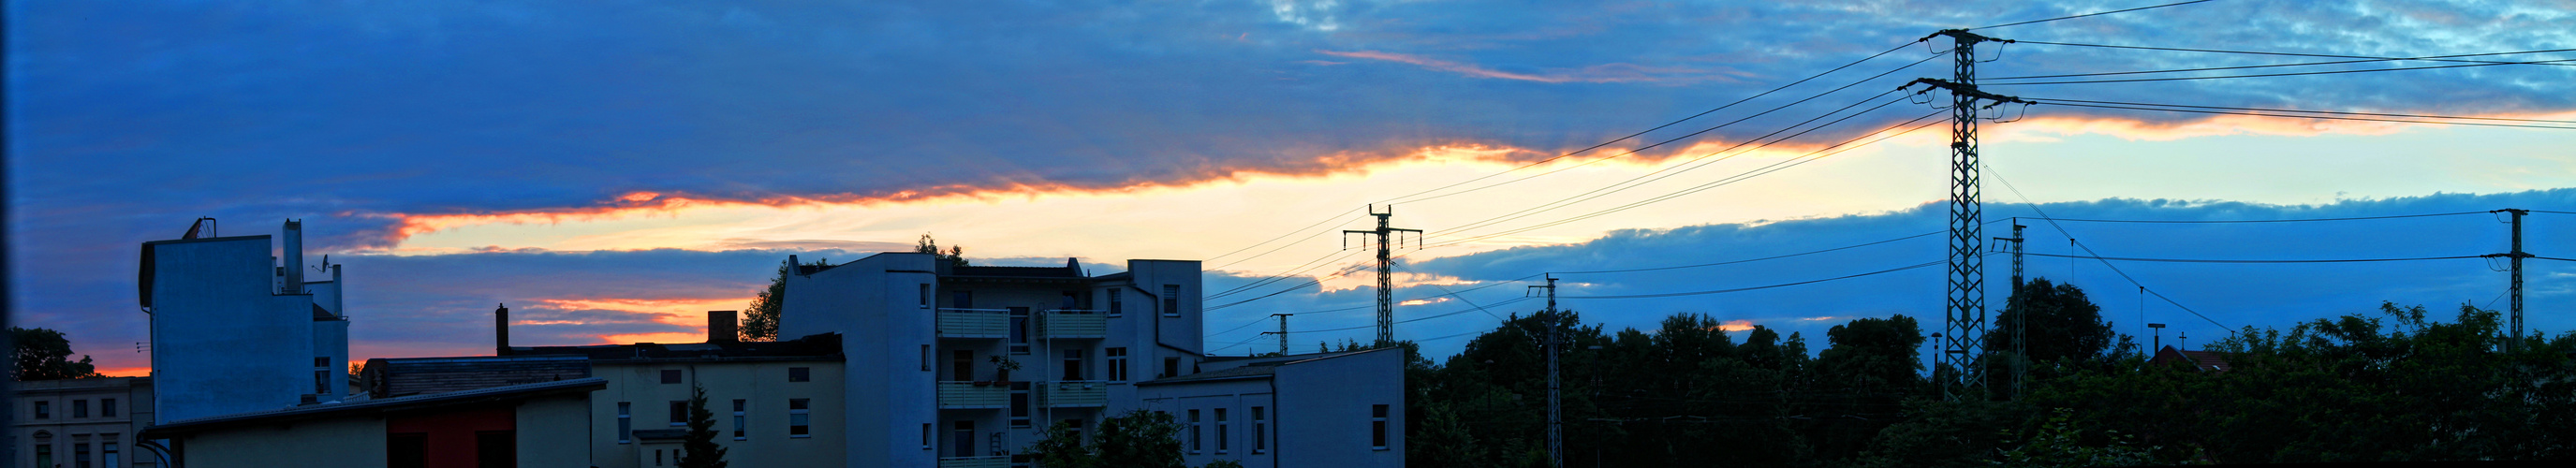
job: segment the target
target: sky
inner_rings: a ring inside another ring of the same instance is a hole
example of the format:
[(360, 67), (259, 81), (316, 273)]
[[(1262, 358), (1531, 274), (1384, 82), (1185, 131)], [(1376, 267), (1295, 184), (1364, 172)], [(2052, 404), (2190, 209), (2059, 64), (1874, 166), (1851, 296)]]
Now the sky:
[[(2510, 231), (2490, 209), (2576, 210), (2576, 135), (2570, 129), (2305, 119), (2084, 107), (2067, 100), (2485, 118), (2452, 122), (2576, 128), (2576, 64), (2499, 64), (2575, 58), (2576, 1), (2223, 1), (2017, 25), (2013, 23), (2153, 5), (2139, 1), (1491, 2), (1467, 1), (939, 2), (9, 2), (7, 24), (7, 156), (12, 325), (60, 329), (111, 375), (145, 373), (146, 320), (132, 296), (137, 244), (178, 237), (196, 217), (218, 217), (225, 235), (274, 234), (283, 219), (303, 219), (309, 248), (345, 266), (355, 358), (488, 354), (492, 304), (512, 305), (515, 343), (580, 344), (702, 340), (703, 312), (744, 308), (787, 254), (842, 261), (909, 246), (926, 233), (986, 264), (1058, 264), (1075, 257), (1101, 275), (1134, 258), (1205, 260), (1210, 348), (1224, 355), (1275, 349), (1269, 314), (1290, 312), (1294, 346), (1370, 337), (1374, 277), (1344, 229), (1367, 229), (1392, 202), (1393, 226), (1427, 231), (1399, 252), (1397, 334), (1442, 357), (1505, 317), (1538, 309), (1525, 290), (1539, 274), (1560, 271), (1562, 305), (1615, 330), (1686, 312), (1803, 334), (1818, 349), (1825, 329), (1853, 318), (1906, 314), (1937, 328), (1944, 298), (1939, 266), (1774, 288), (1646, 298), (1613, 297), (1729, 290), (1843, 277), (1942, 260), (1945, 227), (1949, 178), (1947, 93), (1909, 82), (1953, 76), (1949, 27), (2003, 40), (1974, 46), (1980, 90), (2039, 102), (1992, 107), (1980, 129), (1986, 237), (2006, 237), (2011, 216), (2026, 220), (2027, 273), (2084, 287), (2122, 333), (2211, 336), (2399, 305), (2502, 307), (2506, 278), (2485, 258), (2306, 264), (2103, 262), (2062, 256), (2240, 260), (2383, 259), (2504, 253)], [(2576, 330), (2570, 261), (2526, 262), (2528, 327), (2553, 333)], [(2526, 251), (2576, 258), (2576, 214), (2534, 213), (2524, 220)], [(2273, 220), (2446, 214), (2442, 216), (2287, 223), (2032, 223), (2035, 217), (2144, 220)], [(2090, 76), (2052, 76), (2535, 51), (2453, 58)], [(1625, 273), (1571, 273), (1727, 262), (1902, 239), (1787, 259)], [(2100, 81), (2348, 70), (2368, 72), (2164, 81)], [(2096, 45), (2309, 54), (2305, 57), (2103, 47)], [(2006, 283), (2008, 258), (1988, 256), (1988, 284)]]

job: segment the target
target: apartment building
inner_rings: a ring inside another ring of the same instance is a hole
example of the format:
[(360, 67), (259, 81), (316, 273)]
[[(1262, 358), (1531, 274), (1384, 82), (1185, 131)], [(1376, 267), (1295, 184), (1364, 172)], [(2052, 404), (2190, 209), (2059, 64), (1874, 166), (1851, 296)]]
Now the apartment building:
[[(165, 420), (191, 419), (336, 401), (345, 398), (349, 322), (343, 299), (343, 280), (340, 265), (306, 265), (300, 221), (285, 221), (280, 235), (213, 237), (211, 230), (191, 229), (179, 239), (142, 243), (138, 279), (139, 304), (149, 319), (154, 385), (162, 396), (154, 400), (156, 414)], [(309, 279), (307, 273), (328, 273), (328, 280)]]
[[(1280, 399), (1275, 403), (1247, 403), (1238, 396), (1281, 394), (1314, 399), (1330, 391), (1249, 392), (1231, 385), (1234, 379), (1196, 379), (1206, 359), (1198, 261), (1128, 260), (1125, 272), (1092, 276), (1071, 259), (1062, 267), (957, 266), (927, 253), (883, 253), (840, 265), (799, 266), (786, 279), (788, 295), (780, 320), (782, 336), (839, 332), (847, 341), (846, 375), (854, 381), (883, 382), (878, 385), (851, 385), (846, 391), (850, 466), (934, 466), (950, 468), (1026, 467), (1032, 459), (1024, 449), (1042, 437), (1045, 428), (1060, 422), (1082, 431), (1105, 419), (1138, 408), (1188, 414), (1181, 402), (1214, 402), (1197, 397), (1237, 396), (1224, 417), (1249, 416), (1257, 405), (1265, 418), (1297, 412), (1356, 421), (1345, 425), (1314, 423), (1312, 432), (1274, 432), (1280, 451), (1264, 448), (1259, 466), (1282, 466), (1276, 460), (1348, 461), (1356, 466), (1401, 466), (1402, 364), (1400, 353), (1351, 353), (1251, 366), (1275, 372), (1260, 383), (1265, 389), (1277, 382), (1316, 388), (1349, 387), (1366, 391), (1327, 400)], [(1398, 436), (1367, 445), (1342, 447), (1316, 441), (1366, 432), (1371, 406)], [(1249, 450), (1193, 453), (1194, 460), (1251, 459)], [(1292, 454), (1300, 450), (1316, 451), (1302, 459)], [(1325, 451), (1345, 451), (1349, 456), (1326, 456)], [(1218, 418), (1212, 406), (1201, 418)], [(1228, 424), (1228, 430), (1255, 426)]]
[(726, 459), (734, 466), (841, 466), (847, 458), (839, 443), (845, 436), (841, 347), (839, 336), (826, 334), (773, 342), (743, 342), (736, 339), (734, 311), (709, 312), (708, 341), (701, 343), (648, 343), (576, 346), (515, 346), (508, 342), (508, 309), (496, 309), (496, 356), (369, 359), (360, 382), (372, 398), (400, 398), (574, 379), (599, 379), (604, 385), (586, 395), (576, 439), (583, 441), (588, 467), (674, 467), (681, 455), (692, 390), (704, 387), (719, 435), (714, 441), (727, 449)]
[(12, 466), (47, 468), (63, 467), (124, 468), (160, 466), (157, 457), (134, 445), (138, 431), (152, 423), (150, 377), (107, 377), (95, 378), (15, 382), (9, 401), (14, 408), (9, 435), (16, 449)]

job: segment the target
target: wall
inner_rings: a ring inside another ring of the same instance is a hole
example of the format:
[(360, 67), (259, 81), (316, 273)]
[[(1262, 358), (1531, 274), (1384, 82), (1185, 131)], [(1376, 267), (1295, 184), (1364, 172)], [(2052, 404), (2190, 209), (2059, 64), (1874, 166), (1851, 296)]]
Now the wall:
[[(102, 378), (16, 382), (8, 403), (12, 408), (9, 442), (16, 444), (12, 466), (35, 466), (34, 445), (51, 445), (55, 462), (68, 466), (72, 463), (75, 443), (90, 444), (94, 465), (109, 468), (125, 468), (137, 461), (149, 463), (154, 460), (149, 454), (133, 447), (134, 435), (150, 419), (147, 406), (139, 423), (133, 411), (141, 405), (148, 405), (148, 390), (147, 379), (132, 377)], [(111, 437), (118, 446), (119, 464), (110, 466), (96, 464), (104, 461), (100, 454)], [(46, 402), (50, 409), (50, 418), (33, 420), (32, 408), (37, 401)], [(87, 417), (73, 417), (71, 407), (77, 401), (89, 405)], [(102, 411), (102, 400), (116, 400), (117, 414), (109, 415)], [(41, 429), (52, 436), (41, 440), (32, 436)], [(141, 392), (144, 400), (134, 399)]]
[[(1135, 387), (1139, 397), (1136, 408), (1169, 413), (1184, 427), (1180, 434), (1184, 442), (1185, 464), (1196, 466), (1219, 460), (1235, 460), (1250, 468), (1305, 465), (1279, 465), (1277, 412), (1280, 408), (1274, 401), (1270, 378), (1252, 378), (1148, 385)], [(1267, 432), (1272, 439), (1268, 450), (1255, 453), (1250, 407), (1263, 407), (1271, 422)], [(1201, 412), (1201, 450), (1189, 452), (1187, 442), (1190, 435), (1188, 413), (1191, 409)], [(1215, 424), (1214, 411), (1221, 408), (1228, 412), (1228, 423), (1223, 428), (1229, 447), (1220, 453), (1217, 442), (1219, 427)], [(1110, 416), (1124, 415), (1128, 408), (1115, 408)]]
[(517, 462), (520, 467), (578, 467), (593, 466), (593, 447), (589, 435), (594, 424), (593, 409), (588, 395), (558, 395), (534, 398), (521, 402), (515, 412)]
[[(1273, 376), (1280, 408), (1278, 428), (1282, 442), (1279, 466), (1402, 467), (1404, 462), (1405, 402), (1402, 349), (1386, 348), (1373, 351), (1281, 365)], [(1371, 405), (1389, 405), (1389, 447), (1384, 450), (1371, 449)]]
[(300, 396), (311, 392), (314, 345), (311, 295), (274, 295), (274, 269), (268, 235), (147, 243), (145, 248), (154, 249), (153, 311), (150, 316), (155, 383), (160, 394), (156, 409), (161, 420), (170, 421), (286, 407), (299, 403)]
[(187, 466), (194, 468), (287, 466), (310, 468), (380, 468), (386, 465), (386, 433), (384, 420), (368, 417), (344, 417), (331, 419), (299, 421), (293, 423), (241, 428), (188, 435), (182, 441)]
[(842, 333), (845, 358), (843, 369), (851, 384), (844, 386), (841, 414), (847, 426), (843, 440), (848, 466), (932, 466), (935, 458), (920, 446), (920, 424), (936, 421), (933, 372), (921, 369), (923, 346), (935, 345), (931, 307), (923, 306), (919, 288), (926, 283), (937, 289), (933, 255), (913, 253), (881, 253), (809, 275), (791, 275), (787, 278), (788, 298), (781, 313), (781, 335), (789, 338), (829, 332)]
[[(701, 386), (707, 390), (708, 408), (715, 415), (718, 444), (729, 448), (726, 459), (733, 466), (834, 466), (847, 464), (848, 455), (842, 444), (850, 433), (844, 415), (848, 409), (841, 393), (845, 385), (842, 363), (829, 360), (778, 360), (745, 357), (739, 360), (595, 361), (593, 374), (608, 380), (608, 388), (590, 394), (588, 444), (598, 467), (652, 466), (653, 450), (674, 450), (678, 445), (648, 447), (641, 441), (618, 443), (616, 403), (632, 403), (634, 430), (686, 429), (669, 424), (669, 401), (689, 401), (693, 389)], [(809, 399), (809, 437), (790, 437), (788, 399)], [(731, 436), (733, 399), (746, 399), (745, 436), (741, 441)], [(808, 367), (811, 376), (808, 382), (788, 382), (790, 367)], [(678, 384), (661, 384), (661, 370), (680, 370), (684, 381)]]

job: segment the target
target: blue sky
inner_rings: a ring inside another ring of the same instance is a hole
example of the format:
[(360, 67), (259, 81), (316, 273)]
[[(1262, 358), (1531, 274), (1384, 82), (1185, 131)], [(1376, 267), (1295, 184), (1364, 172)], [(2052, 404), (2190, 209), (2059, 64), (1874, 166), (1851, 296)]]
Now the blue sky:
[[(1932, 32), (2140, 6), (2141, 2), (1509, 2), (1340, 0), (1209, 2), (738, 2), (695, 6), (639, 2), (12, 2), (8, 8), (10, 204), (18, 324), (61, 328), (111, 368), (141, 367), (142, 316), (131, 307), (131, 256), (137, 242), (175, 237), (196, 216), (224, 218), (228, 234), (269, 233), (281, 218), (305, 219), (314, 244), (349, 265), (360, 357), (470, 353), (483, 348), (489, 303), (510, 301), (564, 314), (540, 339), (591, 342), (684, 334), (703, 308), (741, 302), (787, 252), (876, 251), (931, 231), (986, 258), (1216, 258), (1226, 275), (1267, 276), (1337, 251), (1322, 236), (1249, 260), (1219, 255), (1281, 235), (1356, 227), (1356, 209), (1611, 140), (1908, 44)], [(2567, 130), (2476, 128), (2158, 113), (2041, 105), (2020, 122), (1987, 124), (1986, 156), (2029, 200), (1989, 186), (1990, 215), (2033, 201), (2062, 216), (2091, 212), (2182, 217), (2317, 213), (2407, 211), (2406, 199), (2457, 210), (2566, 207), (2576, 168)], [(1940, 127), (1670, 201), (1416, 254), (1416, 272), (1479, 285), (1557, 268), (1515, 263), (1660, 239), (1666, 247), (1607, 258), (1717, 259), (1875, 236), (1920, 223), (1943, 192)], [(1716, 181), (1933, 111), (1904, 101), (1744, 156), (1701, 157), (1846, 105), (1885, 103), (1898, 83), (1948, 74), (1939, 39), (1588, 155), (1510, 175), (1568, 170), (1470, 194), (1402, 204), (1398, 225), (1431, 229), (1433, 244), (1589, 213)], [(2284, 2), (2224, 1), (1978, 31), (2028, 41), (2402, 57), (2576, 48), (2576, 2)], [(2570, 120), (2576, 66), (2517, 65), (2376, 73), (2114, 84), (1987, 86), (2022, 97)], [(2272, 325), (2394, 301), (2445, 304), (2496, 292), (2476, 272), (2426, 276), (2444, 287), (2333, 279), (2402, 267), (2123, 266), (2228, 324)], [(1915, 311), (1938, 306), (1937, 279), (1913, 272), (1871, 277), (1899, 282), (1840, 295), (1793, 288), (1749, 296), (1591, 305), (1614, 325), (1695, 310), (1760, 321)], [(2256, 255), (2247, 239), (2300, 235), (2366, 239), (2497, 238), (2493, 226), (2399, 225), (2211, 228), (2160, 234), (2090, 225), (2106, 253), (2202, 258)], [(2328, 59), (2022, 44), (1979, 50), (1983, 78), (2324, 61)], [(1690, 272), (1644, 278), (1584, 278), (1601, 291), (1699, 290), (1939, 255), (1937, 246), (1778, 266), (1768, 274)], [(1662, 171), (1679, 175), (1484, 230), (1452, 228)], [(1290, 311), (1369, 293), (1338, 277), (1327, 292), (1292, 293), (1214, 314)], [(2316, 257), (2386, 257), (2415, 244), (2295, 241)], [(1851, 88), (1631, 156), (1571, 167), (1855, 83)], [(2063, 273), (2106, 298), (2125, 286), (2078, 267)], [(2290, 283), (2268, 308), (2238, 285), (2256, 280)], [(2418, 61), (2200, 74), (2433, 65)], [(2546, 61), (2576, 56), (2562, 52), (2473, 58)], [(1722, 230), (1793, 237), (1698, 237)], [(1317, 314), (1315, 327), (1364, 320)], [(2534, 237), (2535, 252), (2567, 237)]]

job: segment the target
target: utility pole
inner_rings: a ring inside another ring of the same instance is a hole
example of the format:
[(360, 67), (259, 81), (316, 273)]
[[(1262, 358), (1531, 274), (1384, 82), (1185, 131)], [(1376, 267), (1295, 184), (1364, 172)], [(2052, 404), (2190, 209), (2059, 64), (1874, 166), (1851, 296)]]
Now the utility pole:
[(1558, 357), (1560, 345), (1556, 314), (1556, 277), (1546, 276), (1547, 285), (1543, 286), (1529, 285), (1529, 289), (1544, 289), (1547, 297), (1547, 306), (1540, 315), (1540, 320), (1546, 331), (1542, 347), (1547, 359), (1548, 385), (1548, 422), (1547, 431), (1550, 468), (1564, 468), (1561, 426), (1561, 408)]
[(1376, 218), (1377, 226), (1375, 230), (1345, 230), (1345, 235), (1356, 234), (1373, 237), (1375, 242), (1378, 280), (1377, 291), (1377, 346), (1389, 346), (1394, 343), (1392, 329), (1394, 323), (1391, 274), (1391, 248), (1401, 240), (1396, 237), (1405, 232), (1416, 233), (1418, 249), (1422, 230), (1391, 228), (1389, 223), (1392, 215), (1392, 204), (1382, 213), (1378, 212), (1373, 205), (1369, 205), (1369, 213)]
[(2015, 318), (2009, 325), (2013, 360), (2010, 364), (2010, 399), (2019, 400), (2023, 394), (2028, 364), (2026, 326), (2029, 310), (2019, 305), (2024, 284), (2024, 238), (2022, 233), (2026, 226), (2018, 224), (2017, 216), (2013, 221), (2013, 236), (2009, 238), (1998, 237), (1994, 239), (2011, 243), (2011, 294), (2008, 298), (2008, 309), (2013, 311)]
[(1984, 303), (1982, 222), (1977, 127), (1980, 100), (1992, 101), (1984, 109), (2010, 102), (2029, 103), (2018, 98), (1982, 92), (1975, 86), (1975, 44), (1982, 42), (2012, 42), (1980, 36), (1962, 29), (1947, 29), (1925, 36), (1924, 40), (1945, 35), (1953, 40), (1954, 79), (1921, 78), (1905, 85), (1923, 84), (1950, 91), (1953, 120), (1951, 149), (1949, 245), (1944, 328), (1947, 341), (1943, 342), (1942, 362), (1959, 375), (1955, 382), (1942, 378), (1944, 399), (1957, 400), (1963, 389), (1983, 386), (1983, 369), (1972, 369), (1981, 359), (1986, 320)]
[(2509, 213), (2511, 221), (2511, 249), (2508, 253), (2484, 255), (2484, 257), (2507, 257), (2510, 263), (2509, 304), (2510, 335), (2506, 341), (2507, 351), (2520, 351), (2523, 332), (2523, 259), (2534, 256), (2522, 250), (2522, 219), (2530, 210), (2509, 208), (2491, 211), (2491, 213)]

